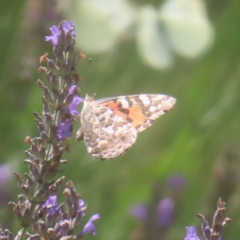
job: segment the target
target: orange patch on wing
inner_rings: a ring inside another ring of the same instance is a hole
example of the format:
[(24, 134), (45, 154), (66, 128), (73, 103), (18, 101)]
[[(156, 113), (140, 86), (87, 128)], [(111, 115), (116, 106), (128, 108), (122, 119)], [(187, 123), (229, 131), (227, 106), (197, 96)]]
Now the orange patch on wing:
[(128, 109), (129, 111), (128, 117), (132, 119), (133, 120), (132, 123), (134, 126), (135, 127), (139, 126), (139, 125), (143, 124), (146, 119), (146, 118), (143, 113), (140, 107), (134, 106), (133, 106)]
[(109, 102), (102, 104), (103, 106), (108, 107), (112, 109), (118, 109), (119, 107), (118, 108), (118, 103), (112, 102)]
[(113, 110), (116, 115), (117, 113), (117, 115), (122, 117), (123, 119), (127, 119), (127, 115), (121, 111), (119, 109), (119, 103), (117, 102), (118, 103), (112, 102), (108, 102), (104, 104), (103, 105), (103, 106), (108, 107)]
[(136, 106), (133, 106), (127, 109), (124, 110), (129, 110), (129, 113), (127, 114), (120, 110), (121, 109), (123, 110), (124, 108), (120, 108), (119, 105), (121, 102), (108, 102), (104, 104), (103, 105), (103, 106), (108, 107), (113, 110), (116, 115), (123, 117), (121, 118), (126, 119), (128, 118), (132, 120), (132, 123), (134, 127), (137, 127), (144, 123), (144, 122), (146, 119), (146, 118), (142, 111), (140, 107)]

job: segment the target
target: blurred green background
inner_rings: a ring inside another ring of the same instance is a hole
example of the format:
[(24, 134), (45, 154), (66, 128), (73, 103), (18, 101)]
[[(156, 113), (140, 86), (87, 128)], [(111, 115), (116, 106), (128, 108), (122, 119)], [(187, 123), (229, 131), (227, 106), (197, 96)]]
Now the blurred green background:
[[(155, 239), (184, 239), (186, 226), (193, 225), (197, 226), (200, 236), (200, 221), (196, 216), (197, 211), (204, 214), (211, 223), (217, 200), (220, 195), (227, 203), (227, 216), (234, 220), (224, 231), (225, 239), (238, 239), (240, 219), (238, 215), (240, 211), (239, 175), (240, 116), (239, 106), (240, 102), (240, 2), (236, 0), (214, 0), (205, 2), (208, 18), (215, 33), (213, 43), (203, 55), (193, 58), (184, 58), (172, 52), (173, 66), (163, 69), (157, 69), (145, 63), (139, 54), (134, 35), (128, 35), (122, 39), (122, 35), (117, 36), (117, 41), (112, 49), (98, 54), (85, 52), (88, 58), (79, 64), (78, 71), (82, 79), (80, 85), (83, 96), (96, 94), (96, 98), (145, 93), (161, 93), (173, 96), (177, 99), (177, 103), (169, 113), (157, 120), (151, 128), (141, 133), (135, 145), (122, 156), (114, 160), (104, 162), (90, 158), (83, 143), (75, 141), (74, 137), (70, 140), (71, 152), (64, 157), (70, 161), (63, 169), (67, 180), (73, 180), (75, 186), (89, 205), (88, 217), (95, 213), (99, 213), (101, 217), (96, 223), (98, 236), (86, 236), (86, 239), (135, 239), (133, 232), (145, 230), (138, 225), (138, 220), (131, 216), (131, 208), (135, 205), (143, 202), (154, 205), (157, 199), (153, 192), (153, 185), (161, 187), (168, 177), (174, 174), (180, 175), (186, 179), (186, 185), (176, 204), (176, 213), (174, 221), (164, 237)], [(23, 142), (25, 136), (38, 136), (37, 127), (34, 122), (33, 111), (41, 112), (41, 92), (35, 83), (38, 78), (44, 80), (43, 76), (37, 74), (40, 56), (47, 51), (52, 56), (50, 43), (44, 41), (44, 36), (49, 35), (49, 27), (57, 24), (64, 19), (77, 21), (77, 11), (74, 7), (75, 1), (32, 0), (26, 1), (13, 0), (11, 4), (6, 1), (1, 3), (0, 14), (0, 107), (1, 111), (0, 124), (0, 164), (9, 164), (10, 170), (24, 173), (27, 167), (22, 163), (25, 158), (24, 151), (28, 148)], [(4, 170), (0, 179), (0, 209), (1, 225), (15, 232), (21, 228), (13, 217), (11, 208), (6, 208), (7, 201), (17, 201), (17, 194), (20, 194), (15, 179)], [(130, 1), (138, 7), (150, 3), (156, 9), (164, 2), (159, 0), (139, 1)], [(74, 134), (80, 125), (76, 123)], [(168, 197), (165, 189), (162, 197)], [(79, 32), (76, 41), (82, 36)], [(134, 27), (130, 27), (129, 32), (133, 31)], [(87, 59), (92, 58), (91, 64)]]

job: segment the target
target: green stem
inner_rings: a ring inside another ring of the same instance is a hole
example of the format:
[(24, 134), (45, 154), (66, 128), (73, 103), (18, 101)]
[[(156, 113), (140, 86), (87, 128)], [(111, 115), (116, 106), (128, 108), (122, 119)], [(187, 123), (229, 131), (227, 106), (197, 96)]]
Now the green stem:
[(47, 149), (47, 153), (45, 158), (44, 161), (48, 161), (47, 160), (49, 157), (50, 152), (51, 144), (48, 144)]
[(24, 237), (27, 229), (27, 227), (23, 227), (25, 228), (22, 228), (22, 232), (19, 240), (23, 240)]
[[(49, 157), (51, 147), (51, 143), (48, 143), (47, 149), (47, 153), (45, 158), (44, 161), (47, 161)], [(57, 120), (59, 115), (57, 110), (55, 110), (55, 111), (53, 122), (55, 126), (57, 122)], [(61, 93), (64, 83), (63, 85), (63, 81), (60, 75), (59, 78), (60, 82), (60, 86), (59, 89)], [(57, 106), (57, 102), (56, 100), (55, 106)]]

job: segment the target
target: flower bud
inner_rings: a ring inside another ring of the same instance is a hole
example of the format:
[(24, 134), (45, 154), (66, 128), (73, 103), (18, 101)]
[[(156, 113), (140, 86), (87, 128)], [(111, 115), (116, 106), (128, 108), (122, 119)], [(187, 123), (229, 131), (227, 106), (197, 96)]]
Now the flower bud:
[(58, 130), (56, 126), (51, 125), (50, 127), (50, 131), (49, 136), (50, 140), (54, 139), (57, 135), (57, 130)]
[(41, 221), (39, 221), (39, 231), (40, 235), (45, 236), (47, 235), (47, 228), (45, 222)]
[(63, 47), (64, 49), (65, 47), (65, 31), (63, 30), (61, 24), (60, 26), (59, 41), (59, 45)]
[(44, 145), (42, 144), (41, 143), (39, 151), (39, 155), (41, 160), (44, 160), (46, 155), (46, 149)]
[(50, 85), (51, 83), (52, 85), (52, 73), (50, 72), (46, 74), (46, 79)]
[(61, 68), (61, 73), (63, 77), (68, 76), (71, 72), (71, 64), (69, 61), (68, 63), (63, 65)]
[(72, 103), (74, 96), (74, 94), (69, 94), (71, 95), (68, 95), (65, 101), (65, 106), (67, 106)]
[(51, 238), (49, 239), (54, 239), (55, 233), (53, 228), (48, 228), (47, 230), (48, 236)]
[(45, 120), (46, 125), (49, 127), (53, 124), (53, 120), (50, 114), (44, 114)]
[(41, 131), (40, 134), (41, 138), (47, 142), (49, 142), (49, 138), (46, 132), (45, 131)]
[(62, 108), (64, 104), (63, 105), (65, 98), (65, 94), (64, 93), (60, 93), (57, 100), (57, 107), (56, 105), (57, 109), (61, 109)]
[(65, 85), (64, 86), (66, 90), (69, 90), (73, 84), (73, 81), (71, 75), (69, 75), (65, 77), (64, 78)]
[(75, 48), (74, 50), (75, 46), (75, 41), (73, 41), (73, 44), (69, 45), (67, 49), (66, 49), (68, 52), (68, 58), (71, 59), (73, 58), (75, 51), (74, 52)]
[(65, 60), (63, 50), (61, 46), (59, 45), (57, 45), (54, 49), (53, 51), (56, 58), (60, 65), (64, 64), (65, 62)]
[(33, 235), (31, 235), (31, 236), (26, 239), (28, 240), (41, 240), (41, 237), (37, 234)]
[(48, 103), (44, 102), (43, 103), (43, 114), (51, 114), (51, 111)]
[(59, 87), (59, 81), (56, 75), (53, 75), (51, 80), (51, 84), (54, 90), (55, 88), (57, 90)]
[(69, 236), (65, 236), (59, 239), (62, 240), (74, 240), (75, 238), (75, 237), (71, 235)]
[(43, 88), (44, 87), (44, 83), (39, 79), (38, 78), (37, 83), (40, 88)]
[(13, 203), (9, 203), (14, 206), (13, 209), (13, 211), (18, 220), (24, 228), (30, 226), (32, 220), (30, 210), (31, 203), (24, 197), (26, 196), (20, 195), (18, 197), (19, 200), (17, 204)]
[(39, 152), (38, 147), (33, 144), (32, 144), (30, 148), (31, 152), (38, 158), (39, 156)]
[(53, 104), (54, 100), (53, 101), (53, 96), (51, 94), (49, 89), (47, 88), (49, 87), (44, 86), (43, 89), (43, 99), (46, 100), (47, 103), (49, 103)]
[(58, 74), (59, 73), (59, 69), (56, 64), (52, 59), (47, 59), (48, 66), (52, 73), (54, 74)]
[[(41, 179), (42, 179), (43, 182), (48, 182), (54, 178), (57, 174), (59, 169), (60, 162), (58, 161), (54, 161), (52, 160), (47, 162), (48, 166), (46, 170)], [(49, 190), (51, 190), (50, 188), (49, 186)]]
[(82, 219), (84, 215), (82, 212), (78, 212), (72, 221), (72, 227), (74, 228), (78, 226)]
[(68, 29), (68, 31), (66, 31), (65, 36), (65, 44), (67, 50), (69, 46), (72, 45), (73, 41), (72, 31), (75, 29), (70, 29), (72, 28)]
[(40, 189), (35, 193), (33, 199), (34, 197), (35, 202), (40, 203), (44, 203), (48, 198), (51, 194), (50, 190), (49, 192), (49, 187), (48, 183), (44, 183), (40, 185)]
[(31, 194), (31, 196), (32, 196), (36, 188), (37, 183), (34, 177), (35, 176), (31, 176), (27, 173), (24, 174), (24, 175), (27, 179), (27, 181), (26, 182), (30, 190)]

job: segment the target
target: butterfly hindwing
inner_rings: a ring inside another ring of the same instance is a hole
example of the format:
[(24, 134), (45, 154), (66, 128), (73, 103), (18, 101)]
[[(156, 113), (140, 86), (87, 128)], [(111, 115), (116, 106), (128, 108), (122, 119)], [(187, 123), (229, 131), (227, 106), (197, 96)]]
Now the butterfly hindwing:
[(136, 140), (137, 136), (137, 132), (135, 128), (128, 122), (123, 118), (114, 113), (113, 110), (103, 106), (93, 104), (92, 109), (85, 114), (83, 113), (81, 130), (83, 134), (82, 134), (89, 153), (93, 158), (110, 159), (119, 156), (134, 144)]

